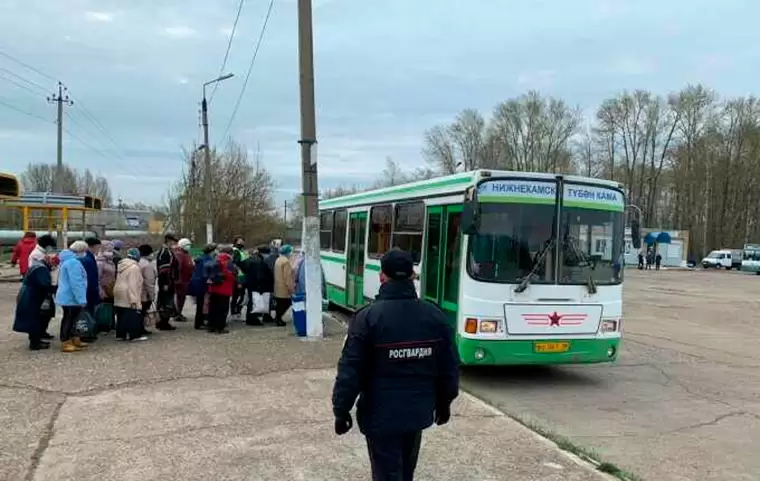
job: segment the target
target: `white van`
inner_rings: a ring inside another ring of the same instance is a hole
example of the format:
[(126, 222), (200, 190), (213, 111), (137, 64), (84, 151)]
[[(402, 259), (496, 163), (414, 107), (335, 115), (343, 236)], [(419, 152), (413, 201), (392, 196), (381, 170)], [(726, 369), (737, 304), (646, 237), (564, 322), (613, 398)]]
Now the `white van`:
[(718, 268), (724, 268), (728, 270), (735, 268), (740, 269), (741, 267), (743, 256), (741, 250), (724, 249), (712, 251), (701, 261), (702, 267), (706, 269), (711, 267)]

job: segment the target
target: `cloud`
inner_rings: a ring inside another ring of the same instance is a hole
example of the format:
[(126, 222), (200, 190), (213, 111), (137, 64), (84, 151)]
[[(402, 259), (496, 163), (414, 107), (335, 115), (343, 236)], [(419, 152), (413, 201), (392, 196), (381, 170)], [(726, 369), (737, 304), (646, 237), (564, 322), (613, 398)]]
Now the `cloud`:
[(522, 73), (518, 75), (517, 84), (521, 89), (533, 89), (540, 90), (549, 89), (553, 86), (556, 73), (552, 70), (540, 70), (536, 71)]
[(177, 26), (167, 27), (163, 29), (164, 34), (170, 37), (177, 38), (185, 38), (195, 36), (197, 32), (189, 26), (180, 25), (182, 26)]
[(181, 78), (177, 79), (177, 82), (184, 85), (189, 83), (189, 79), (185, 77), (179, 77)]
[(652, 59), (640, 57), (632, 57), (621, 57), (615, 60), (609, 68), (612, 73), (624, 75), (644, 75), (652, 73), (657, 69), (657, 65)]
[(101, 22), (103, 23), (108, 22), (112, 22), (114, 18), (114, 13), (103, 12), (87, 11), (85, 15), (86, 20), (92, 22)]

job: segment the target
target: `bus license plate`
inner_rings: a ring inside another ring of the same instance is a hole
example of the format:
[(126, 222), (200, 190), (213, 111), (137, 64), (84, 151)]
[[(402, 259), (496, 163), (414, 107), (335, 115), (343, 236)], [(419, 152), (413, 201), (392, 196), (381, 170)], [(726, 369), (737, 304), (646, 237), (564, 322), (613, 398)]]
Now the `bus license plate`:
[(535, 352), (540, 353), (561, 353), (569, 351), (570, 346), (570, 342), (535, 342)]

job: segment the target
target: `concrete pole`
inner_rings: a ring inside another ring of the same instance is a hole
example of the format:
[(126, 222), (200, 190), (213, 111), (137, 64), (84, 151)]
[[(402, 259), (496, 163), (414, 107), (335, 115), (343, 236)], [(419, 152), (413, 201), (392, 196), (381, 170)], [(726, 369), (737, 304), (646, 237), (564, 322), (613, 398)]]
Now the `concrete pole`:
[(302, 236), (305, 259), (306, 309), (307, 337), (314, 339), (323, 338), (322, 305), (322, 291), (320, 255), (318, 197), (318, 174), (317, 170), (316, 133), (313, 51), (312, 12), (311, 0), (298, 0), (298, 22), (300, 93), (301, 137), (299, 141), (301, 148), (303, 202), (304, 210)]
[(202, 118), (204, 141), (204, 200), (206, 204), (206, 235), (205, 244), (213, 242), (212, 206), (211, 197), (211, 162), (209, 138), (208, 109), (208, 105), (205, 96), (205, 84), (204, 86), (204, 93), (202, 101)]

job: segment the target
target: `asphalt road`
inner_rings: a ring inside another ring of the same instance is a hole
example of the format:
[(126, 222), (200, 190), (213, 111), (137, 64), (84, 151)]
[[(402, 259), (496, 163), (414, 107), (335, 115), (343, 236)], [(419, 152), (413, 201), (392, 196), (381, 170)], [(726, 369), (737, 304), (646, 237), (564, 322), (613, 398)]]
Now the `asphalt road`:
[(467, 371), (463, 376), (463, 385), (467, 390), (511, 415), (567, 438), (574, 444), (593, 450), (605, 460), (650, 481), (757, 481), (760, 477), (760, 348), (759, 300), (760, 277), (735, 272), (715, 271), (631, 271), (626, 271), (624, 318), (624, 344), (618, 361), (613, 365), (579, 366), (556, 368), (505, 368)]

